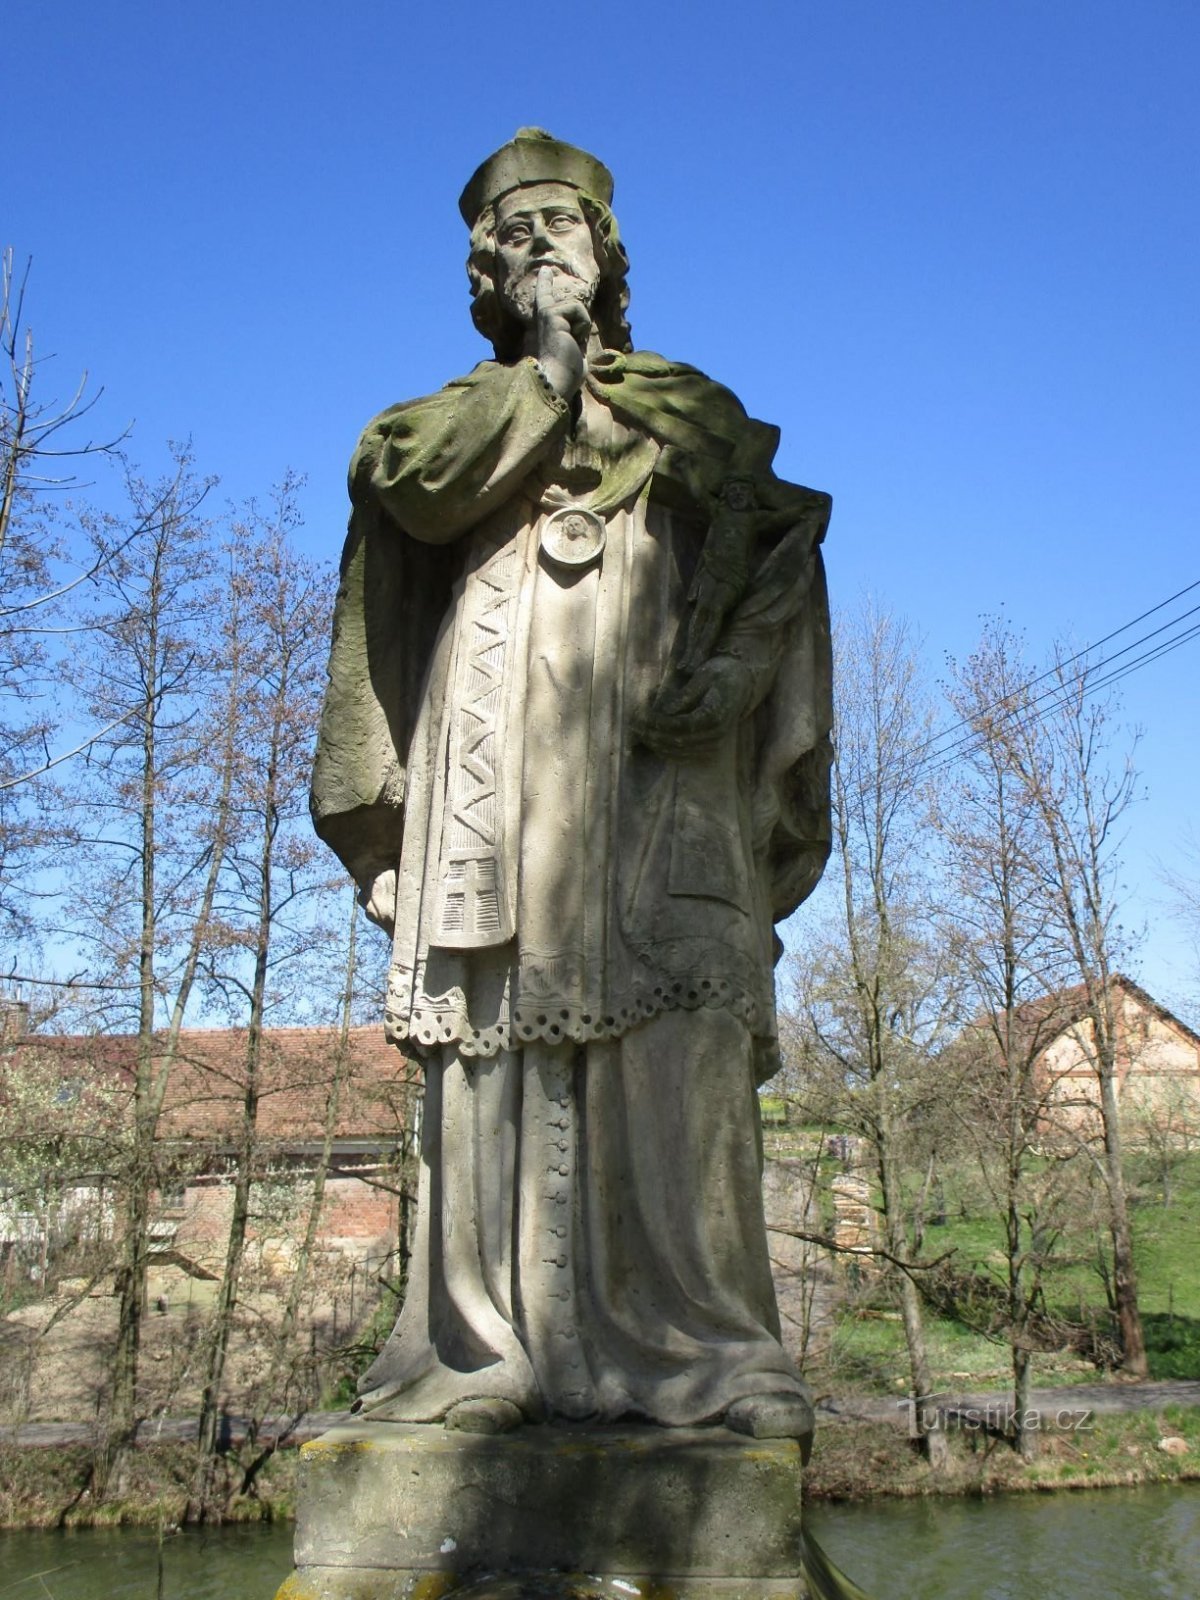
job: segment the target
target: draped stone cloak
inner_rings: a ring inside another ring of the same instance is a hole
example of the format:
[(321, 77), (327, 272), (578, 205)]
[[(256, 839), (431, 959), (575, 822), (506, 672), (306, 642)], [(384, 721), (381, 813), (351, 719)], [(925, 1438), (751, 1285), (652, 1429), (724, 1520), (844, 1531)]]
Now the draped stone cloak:
[[(777, 430), (750, 418), (734, 395), (695, 370), (650, 353), (591, 358), (583, 395), (570, 407), (547, 387), (535, 362), (486, 363), (432, 396), (390, 408), (367, 427), (350, 468), (350, 516), (311, 801), (317, 830), (364, 888), (384, 869), (398, 870), (397, 918), (385, 1024), (393, 1040), (485, 1057), (523, 1043), (616, 1037), (668, 1008), (722, 1007), (750, 1028), (760, 1080), (777, 1065), (772, 969), (779, 946), (772, 930), (815, 886), (828, 855), (829, 615), (818, 546), (828, 518), (829, 497), (773, 477)], [(638, 726), (663, 682), (707, 525), (706, 501), (731, 471), (753, 473), (776, 508), (795, 508), (796, 528), (761, 542), (749, 586), (716, 646), (745, 666), (750, 704), (714, 746), (674, 760), (639, 741)], [(604, 548), (592, 563), (563, 569), (542, 550), (547, 519), (573, 505), (604, 526)]]

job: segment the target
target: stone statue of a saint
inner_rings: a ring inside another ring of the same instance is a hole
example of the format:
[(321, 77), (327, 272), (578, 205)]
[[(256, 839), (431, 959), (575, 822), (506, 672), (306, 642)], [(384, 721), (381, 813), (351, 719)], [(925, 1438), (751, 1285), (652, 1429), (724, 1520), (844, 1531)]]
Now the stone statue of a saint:
[(526, 128), (479, 167), (463, 192), (474, 321), (496, 354), (434, 395), (388, 408), (366, 428), (350, 469), (352, 503), (312, 799), (316, 827), (357, 880), (368, 913), (394, 940), (385, 1017), (389, 1037), (421, 1058), (426, 1076), (418, 1227), (406, 1301), (394, 1332), (360, 1386), (360, 1407), (371, 1417), (489, 1431), (545, 1419), (635, 1419), (673, 1426), (723, 1422), (747, 1434), (804, 1437), (812, 1423), (803, 1383), (781, 1347), (763, 1217), (757, 1086), (777, 1065), (773, 927), (813, 889), (828, 856), (829, 619), (819, 552), (831, 501), (772, 473), (778, 434), (700, 371), (633, 348), (626, 315), (628, 259), (611, 210), (612, 176), (596, 158)]

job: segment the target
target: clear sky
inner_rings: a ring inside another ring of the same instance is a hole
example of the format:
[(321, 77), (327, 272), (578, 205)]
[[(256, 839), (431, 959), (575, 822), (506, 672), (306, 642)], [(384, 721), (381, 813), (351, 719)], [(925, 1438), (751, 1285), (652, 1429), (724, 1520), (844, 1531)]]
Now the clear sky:
[[(45, 384), (68, 391), (84, 366), (104, 385), (97, 430), (135, 420), (134, 453), (153, 467), (167, 438), (192, 437), (201, 469), (219, 473), (230, 497), (265, 491), (287, 466), (304, 471), (310, 551), (336, 557), (344, 525), (344, 466), (362, 423), (388, 403), (429, 391), (488, 353), (469, 322), (458, 192), (477, 163), (522, 124), (537, 124), (600, 155), (616, 174), (615, 206), (631, 256), (635, 342), (706, 369), (783, 430), (780, 471), (834, 495), (828, 558), (835, 603), (868, 588), (923, 630), (933, 664), (971, 647), (981, 614), (1002, 607), (1038, 651), (1058, 632), (1093, 641), (1200, 576), (1198, 84), (1200, 9), (1188, 0), (812, 0), (533, 6), (358, 6), (255, 0), (243, 5), (7, 0), (0, 239), (34, 260), (29, 312), (41, 350), (58, 352)], [(1141, 725), (1146, 796), (1127, 844), (1132, 921), (1151, 924), (1141, 975), (1163, 1000), (1178, 1000), (1189, 982), (1156, 880), (1156, 863), (1176, 861), (1200, 783), (1195, 709), (1200, 639), (1126, 680), (1128, 719)]]

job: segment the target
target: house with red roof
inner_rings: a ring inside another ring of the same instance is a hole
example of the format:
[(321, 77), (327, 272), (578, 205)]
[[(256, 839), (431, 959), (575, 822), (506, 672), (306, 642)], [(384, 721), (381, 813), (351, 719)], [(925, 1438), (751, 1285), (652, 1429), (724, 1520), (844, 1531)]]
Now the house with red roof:
[[(169, 1071), (157, 1131), (158, 1199), (152, 1226), (154, 1256), (200, 1279), (219, 1275), (228, 1236), (234, 1174), (248, 1148), (256, 1176), (252, 1202), (251, 1243), (259, 1266), (267, 1275), (285, 1276), (305, 1228), (318, 1171), (324, 1179), (315, 1247), (326, 1256), (346, 1258), (372, 1271), (386, 1272), (411, 1213), (421, 1098), (419, 1070), (372, 1025), (347, 1029), (278, 1028), (265, 1031), (259, 1045), (253, 1136), (248, 1143), (245, 1122), (250, 1041), (245, 1029), (198, 1029), (182, 1031)], [(42, 1034), (23, 1030), (20, 1008), (8, 1006), (0, 1038), (0, 1116), (7, 1110), (8, 1135), (0, 1141), (0, 1258), (48, 1224), (4, 1199), (3, 1141), (25, 1164), (44, 1148), (48, 1164), (62, 1162), (62, 1192), (55, 1196), (55, 1217), (79, 1237), (111, 1234), (121, 1146), (132, 1116), (137, 1041), (135, 1036)]]
[[(1109, 990), (1115, 1033), (1116, 1088), (1124, 1142), (1133, 1147), (1153, 1137), (1196, 1138), (1200, 1133), (1200, 1035), (1129, 977), (1114, 975)], [(1037, 1062), (1051, 1117), (1081, 1130), (1099, 1132), (1099, 1092), (1095, 1031), (1082, 985), (1050, 998), (1054, 1008), (1053, 1024)]]
[[(1110, 981), (1109, 993), (1115, 1049), (1116, 1090), (1124, 1143), (1130, 1147), (1163, 1140), (1185, 1142), (1200, 1140), (1200, 1035), (1130, 978), (1116, 974)], [(1020, 1007), (1015, 1014), (1012, 1040), (1018, 1059), (1029, 1064), (1046, 1131), (1096, 1138), (1101, 1132), (1097, 1037), (1086, 990), (1080, 985), (1050, 993)], [(977, 1020), (951, 1048), (971, 1054), (982, 1064), (1002, 1056), (997, 1033), (1002, 1032), (1003, 1015)]]

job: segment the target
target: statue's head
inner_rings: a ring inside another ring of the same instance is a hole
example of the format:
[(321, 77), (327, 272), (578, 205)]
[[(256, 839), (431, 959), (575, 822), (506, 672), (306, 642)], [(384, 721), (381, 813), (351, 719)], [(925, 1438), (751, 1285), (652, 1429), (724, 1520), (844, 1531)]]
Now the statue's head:
[(524, 129), (479, 167), (460, 197), (460, 209), (471, 230), (471, 246), (467, 269), (473, 298), (472, 317), (479, 331), (490, 340), (500, 361), (517, 358), (532, 319), (536, 278), (542, 267), (550, 266), (566, 291), (587, 304), (604, 347), (625, 352), (632, 347), (626, 314), (628, 259), (609, 205), (612, 194), (612, 174), (592, 156), (537, 129)]

